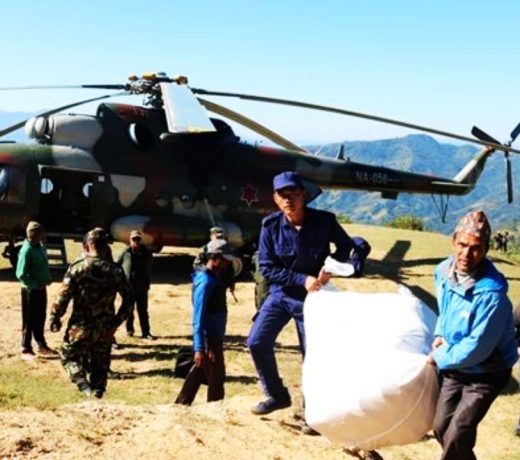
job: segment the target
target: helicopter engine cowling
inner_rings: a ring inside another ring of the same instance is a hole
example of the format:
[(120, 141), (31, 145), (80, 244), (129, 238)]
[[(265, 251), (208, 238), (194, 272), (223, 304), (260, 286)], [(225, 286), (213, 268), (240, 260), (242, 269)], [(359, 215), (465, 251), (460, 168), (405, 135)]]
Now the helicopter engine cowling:
[(39, 142), (49, 144), (71, 146), (83, 149), (91, 149), (101, 136), (103, 132), (102, 126), (96, 117), (87, 115), (67, 114), (69, 115), (60, 114), (47, 117), (35, 117), (28, 120), (25, 125), (25, 131), (28, 137), (35, 139)]

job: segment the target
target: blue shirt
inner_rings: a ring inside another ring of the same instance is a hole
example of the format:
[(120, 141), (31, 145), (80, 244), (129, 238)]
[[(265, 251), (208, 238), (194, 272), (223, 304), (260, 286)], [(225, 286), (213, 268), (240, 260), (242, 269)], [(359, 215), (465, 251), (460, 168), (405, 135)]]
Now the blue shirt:
[(514, 333), (512, 306), (507, 296), (508, 285), (504, 277), (488, 259), (484, 260), (476, 276), (465, 283), (457, 284), (453, 274), (453, 258), (449, 258), (438, 266), (435, 273), (435, 287), (440, 315), (436, 326), (435, 335), (443, 338), (445, 343), (433, 351), (433, 357), (440, 370), (455, 370), (467, 373), (485, 373), (502, 371), (511, 368), (518, 359)]
[(279, 211), (269, 215), (263, 219), (259, 242), (259, 254), (258, 259), (260, 271), (270, 284), (270, 292), (278, 291), (303, 301), (306, 295), (305, 280), (308, 275), (317, 276), (323, 266), (325, 259), (330, 253), (330, 243), (334, 243), (336, 250), (332, 256), (340, 262), (344, 262), (348, 260), (353, 244), (351, 239), (339, 224), (334, 214), (324, 211), (305, 207), (304, 221), (299, 231), (288, 221), (283, 212)]
[(227, 319), (226, 286), (215, 275), (212, 271), (205, 268), (200, 270), (196, 270), (193, 274), (192, 301), (193, 305), (193, 346), (195, 352), (206, 350), (205, 341), (205, 337), (215, 337), (224, 338), (225, 334)]

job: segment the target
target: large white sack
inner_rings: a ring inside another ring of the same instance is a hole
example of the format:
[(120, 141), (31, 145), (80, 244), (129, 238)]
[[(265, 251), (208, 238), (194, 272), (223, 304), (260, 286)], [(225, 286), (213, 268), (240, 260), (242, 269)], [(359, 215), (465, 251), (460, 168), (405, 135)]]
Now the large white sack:
[(303, 366), (303, 388), (306, 420), (309, 425), (331, 440), (346, 447), (356, 447), (368, 450), (391, 445), (400, 445), (419, 441), (431, 428), (438, 392), (435, 368), (427, 363), (427, 356), (431, 348), (436, 316), (431, 310), (405, 288), (401, 288), (399, 293), (363, 293), (322, 290), (308, 295), (304, 307), (306, 338), (306, 354)]

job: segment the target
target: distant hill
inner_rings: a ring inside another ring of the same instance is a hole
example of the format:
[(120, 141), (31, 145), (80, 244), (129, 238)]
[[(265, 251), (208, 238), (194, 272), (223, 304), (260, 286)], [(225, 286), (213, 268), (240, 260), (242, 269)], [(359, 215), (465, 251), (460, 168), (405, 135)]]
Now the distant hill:
[[(409, 214), (422, 218), (428, 229), (450, 234), (459, 216), (471, 209), (483, 209), (490, 217), (493, 227), (497, 229), (505, 227), (513, 229), (520, 220), (520, 180), (515, 183), (514, 195), (517, 200), (511, 205), (507, 205), (505, 191), (505, 169), (503, 155), (496, 153), (488, 160), (486, 167), (474, 191), (464, 197), (451, 197), (445, 225), (441, 222), (431, 197), (427, 195), (414, 195), (403, 193), (395, 200), (382, 199), (379, 193), (327, 191), (315, 200), (314, 205), (347, 215), (353, 222), (381, 225), (400, 215)], [(478, 149), (470, 145), (456, 145), (440, 143), (428, 135), (410, 135), (406, 137), (373, 141), (342, 142), (345, 148), (345, 155), (354, 161), (420, 173), (430, 174), (449, 178), (453, 177)], [(20, 112), (5, 112), (0, 110), (0, 129), (4, 128), (28, 118), (31, 114)], [(319, 155), (336, 156), (341, 144), (336, 143), (323, 146), (306, 146), (308, 150), (314, 152), (319, 150)], [(8, 135), (0, 140), (28, 141), (25, 132), (21, 129)], [(514, 155), (512, 156), (513, 170), (517, 177), (520, 170), (520, 160)]]
[[(411, 214), (423, 219), (428, 229), (450, 234), (459, 217), (469, 210), (482, 209), (487, 213), (495, 229), (506, 227), (513, 228), (520, 220), (520, 184), (514, 184), (514, 195), (517, 199), (512, 205), (507, 205), (505, 187), (505, 168), (503, 154), (496, 153), (488, 160), (484, 171), (476, 187), (469, 195), (449, 198), (449, 206), (445, 225), (441, 222), (434, 203), (429, 195), (416, 195), (401, 193), (396, 200), (382, 199), (380, 193), (326, 191), (313, 202), (318, 207), (347, 215), (354, 222), (381, 225), (403, 214)], [(431, 174), (451, 179), (475, 153), (478, 149), (469, 145), (456, 145), (440, 143), (428, 135), (410, 135), (405, 137), (385, 140), (361, 142), (344, 142), (345, 155), (353, 161), (377, 165), (419, 173)], [(321, 155), (336, 156), (341, 144), (336, 143), (323, 146), (306, 146), (307, 149), (314, 152), (319, 149)], [(520, 167), (518, 159), (512, 156), (513, 172), (518, 172)]]

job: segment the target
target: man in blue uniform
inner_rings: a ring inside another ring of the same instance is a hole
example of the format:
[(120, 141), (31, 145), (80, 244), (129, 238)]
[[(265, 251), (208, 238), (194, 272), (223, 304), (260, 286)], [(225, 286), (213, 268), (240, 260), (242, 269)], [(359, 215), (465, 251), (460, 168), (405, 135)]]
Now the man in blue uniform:
[(436, 327), (432, 353), (429, 358), (430, 363), (437, 365), (442, 378), (442, 382), (433, 425), (435, 435), (443, 449), (442, 460), (476, 459), (473, 449), (476, 442), (477, 427), (502, 389), (508, 381), (517, 358), (513, 321), (512, 305), (507, 296), (508, 285), (505, 278), (486, 257), (490, 242), (491, 228), (483, 211), (469, 212), (460, 221), (452, 237), (453, 256), (442, 262), (435, 271), (435, 289), (440, 314)]
[(340, 262), (347, 261), (353, 247), (352, 241), (332, 213), (305, 207), (305, 190), (301, 177), (297, 173), (289, 171), (275, 176), (273, 180), (274, 200), (280, 210), (268, 216), (263, 221), (260, 235), (258, 262), (261, 273), (269, 284), (269, 294), (260, 309), (250, 332), (247, 343), (249, 348), (267, 399), (256, 405), (252, 410), (255, 415), (262, 415), (291, 406), (291, 399), (288, 391), (279, 375), (274, 352), (274, 346), (277, 336), (291, 318), (295, 320), (301, 352), (305, 353), (305, 339), (303, 309), (304, 300), (308, 292), (317, 291), (330, 280), (330, 275), (323, 270), (324, 261), (330, 253), (330, 243), (334, 243), (336, 251), (332, 256)]

